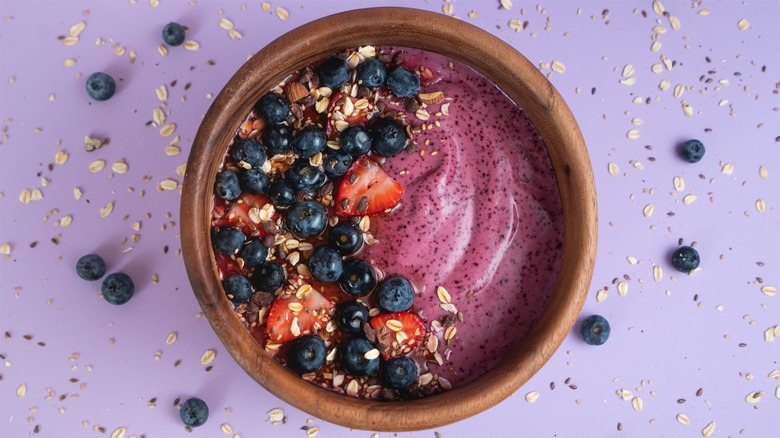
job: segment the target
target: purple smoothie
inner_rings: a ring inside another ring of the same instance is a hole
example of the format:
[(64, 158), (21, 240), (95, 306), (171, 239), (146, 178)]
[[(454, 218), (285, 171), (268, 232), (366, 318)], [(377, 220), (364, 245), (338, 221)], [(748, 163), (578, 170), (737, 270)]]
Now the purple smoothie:
[[(439, 339), (438, 351), (443, 358), (442, 366), (428, 360), (429, 370), (447, 379), (455, 386), (462, 385), (487, 371), (527, 334), (541, 314), (556, 282), (562, 255), (563, 227), (562, 207), (555, 177), (542, 140), (522, 111), (490, 81), (466, 66), (439, 55), (412, 49), (403, 49), (404, 64), (410, 69), (424, 67), (422, 93), (443, 92), (444, 100), (423, 106), (430, 118), (423, 120), (426, 114), (405, 111), (409, 124), (415, 127), (414, 139), (419, 150), (411, 153), (404, 152), (384, 162), (385, 171), (406, 187), (400, 206), (391, 213), (372, 218), (374, 237), (380, 242), (366, 248), (360, 257), (371, 261), (388, 275), (398, 274), (410, 279), (416, 288), (415, 308), (421, 312), (429, 329), (433, 320), (454, 322), (457, 332), (449, 341), (445, 341), (444, 330), (432, 330)], [(440, 285), (452, 296), (451, 302), (462, 316), (442, 308), (436, 291)]]

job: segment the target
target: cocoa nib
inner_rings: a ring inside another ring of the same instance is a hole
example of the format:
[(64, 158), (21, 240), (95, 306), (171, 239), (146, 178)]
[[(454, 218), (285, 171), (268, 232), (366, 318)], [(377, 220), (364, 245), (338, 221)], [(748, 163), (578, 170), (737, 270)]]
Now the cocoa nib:
[(255, 305), (259, 307), (258, 309), (266, 306), (271, 304), (274, 300), (274, 296), (272, 293), (260, 291), (256, 291), (250, 298), (250, 303)]
[(366, 336), (367, 340), (368, 340), (373, 343), (375, 343), (377, 338), (376, 337), (376, 331), (371, 327), (369, 323), (368, 324), (367, 322), (363, 324), (363, 330)]
[(414, 113), (418, 110), (420, 106), (416, 99), (408, 99), (405, 106), (407, 111)]

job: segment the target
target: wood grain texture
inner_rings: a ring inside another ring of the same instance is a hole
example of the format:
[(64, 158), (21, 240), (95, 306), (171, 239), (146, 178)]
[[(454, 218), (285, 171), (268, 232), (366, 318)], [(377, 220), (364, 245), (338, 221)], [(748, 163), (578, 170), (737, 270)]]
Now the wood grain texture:
[[(181, 210), (182, 249), (189, 278), (203, 312), (226, 348), (251, 377), (281, 399), (321, 419), (353, 428), (383, 431), (400, 431), (426, 429), (454, 422), (488, 409), (513, 393), (544, 365), (571, 329), (585, 300), (593, 272), (597, 242), (597, 209), (595, 188), (590, 161), (581, 133), (571, 112), (551, 83), (524, 57), (503, 41), (469, 24), (440, 14), (404, 8), (375, 8), (347, 12), (323, 18), (295, 29), (269, 44), (249, 60), (230, 80), (205, 115), (190, 153), (184, 183)], [(557, 283), (544, 312), (528, 336), (489, 372), (465, 385), (439, 395), (409, 402), (378, 402), (354, 399), (318, 388), (281, 366), (263, 351), (239, 322), (219, 283), (210, 240), (210, 219), (214, 180), (230, 139), (260, 96), (291, 73), (341, 49), (371, 44), (412, 47), (437, 52), (463, 62), (489, 78), (523, 109), (545, 142), (558, 182), (564, 215), (564, 241), (562, 265)]]

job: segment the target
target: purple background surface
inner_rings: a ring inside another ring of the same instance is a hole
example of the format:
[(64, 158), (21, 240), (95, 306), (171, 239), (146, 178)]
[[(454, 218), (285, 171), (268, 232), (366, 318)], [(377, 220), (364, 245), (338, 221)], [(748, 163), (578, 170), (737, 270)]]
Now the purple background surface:
[[(780, 381), (768, 375), (780, 367), (780, 339), (771, 341), (780, 321), (780, 306), (768, 287), (780, 285), (780, 160), (779, 155), (780, 7), (776, 1), (662, 2), (681, 25), (675, 31), (669, 17), (654, 13), (652, 2), (516, 2), (508, 11), (497, 2), (380, 1), (371, 5), (396, 4), (453, 13), (512, 44), (547, 75), (570, 106), (585, 136), (596, 178), (600, 212), (598, 259), (583, 314), (599, 313), (611, 320), (612, 336), (603, 347), (587, 347), (573, 331), (543, 369), (509, 399), (480, 415), (436, 430), (441, 436), (699, 436), (714, 421), (713, 436), (777, 436), (780, 432)], [(352, 2), (273, 2), (266, 13), (259, 2), (162, 1), (155, 7), (147, 1), (1, 1), (0, 12), (0, 245), (7, 244), (11, 254), (0, 254), (0, 436), (107, 436), (121, 427), (127, 436), (185, 436), (173, 401), (196, 395), (209, 402), (211, 419), (190, 436), (223, 436), (223, 424), (240, 436), (305, 436), (302, 427), (319, 427), (318, 437), (371, 436), (371, 431), (352, 431), (326, 423), (283, 403), (254, 382), (236, 365), (200, 314), (179, 255), (179, 192), (158, 189), (164, 179), (181, 180), (176, 167), (184, 164), (198, 124), (216, 94), (247, 57), (284, 32), (319, 17), (354, 7)], [(73, 272), (79, 255), (100, 252), (112, 271), (127, 271), (136, 281), (136, 296), (125, 306), (111, 306), (98, 297), (99, 285), (82, 281)], [(667, 260), (678, 239), (696, 243), (703, 259), (701, 270), (690, 276), (675, 273)], [(201, 49), (169, 48), (166, 58), (157, 52), (161, 29), (168, 21), (182, 22)], [(103, 69), (118, 79), (118, 93), (108, 102), (90, 102), (84, 91), (85, 76)], [(674, 145), (695, 136), (708, 146), (703, 162), (687, 164), (674, 155)], [(165, 123), (176, 123), (175, 133), (165, 139), (151, 122), (153, 110), (162, 105), (154, 90), (166, 84)], [(79, 20), (87, 24), (75, 45), (67, 46), (60, 39)], [(109, 144), (88, 154), (83, 147), (85, 136), (111, 139)], [(221, 17), (230, 19), (243, 38), (234, 39), (218, 24)], [(272, 408), (281, 408), (289, 421), (274, 425), (266, 421)], [(42, 198), (25, 204), (18, 199), (25, 189), (40, 191)], [(208, 348), (217, 351), (210, 371), (199, 359)], [(90, 173), (88, 163), (100, 159), (108, 163), (102, 171)], [(165, 149), (177, 137), (181, 153), (169, 157)], [(123, 174), (112, 171), (112, 164), (123, 159), (130, 169)], [(529, 24), (517, 33), (508, 24), (513, 18)], [(65, 164), (54, 164), (57, 151), (69, 154)], [(277, 5), (290, 12), (287, 21), (276, 17)], [(673, 177), (684, 178), (684, 190), (674, 190)], [(103, 219), (99, 211), (112, 201), (114, 210)], [(620, 82), (629, 63), (634, 69), (630, 80)], [(433, 430), (399, 435), (433, 437)], [(538, 390), (538, 400), (528, 403), (524, 395)], [(654, 280), (654, 265), (663, 269), (663, 276)], [(680, 424), (678, 414), (686, 414), (691, 425)], [(84, 193), (79, 201), (72, 195), (76, 186)], [(618, 280), (626, 283), (626, 294), (619, 294)], [(647, 205), (655, 207), (649, 218), (642, 214)], [(743, 31), (737, 25), (743, 17), (750, 25)], [(631, 129), (639, 130), (638, 139), (627, 138)], [(166, 338), (175, 331), (177, 340), (167, 345)], [(566, 66), (552, 71), (553, 60)]]

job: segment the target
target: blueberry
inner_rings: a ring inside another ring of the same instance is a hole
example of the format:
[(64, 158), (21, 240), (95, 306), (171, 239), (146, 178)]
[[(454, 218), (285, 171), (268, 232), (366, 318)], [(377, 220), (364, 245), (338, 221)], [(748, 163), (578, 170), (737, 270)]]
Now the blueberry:
[(284, 96), (280, 94), (269, 92), (262, 97), (256, 104), (254, 108), (255, 112), (263, 118), (269, 124), (274, 125), (285, 121), (290, 111), (290, 104)]
[(121, 305), (130, 300), (134, 293), (134, 284), (131, 278), (126, 274), (120, 272), (116, 273), (112, 273), (105, 278), (102, 284), (101, 290), (104, 299), (111, 304), (117, 305)]
[(373, 267), (365, 261), (358, 259), (352, 259), (344, 262), (344, 271), (340, 279), (341, 289), (353, 296), (365, 295), (373, 291), (377, 283), (375, 271)]
[(86, 90), (88, 95), (93, 99), (99, 101), (106, 101), (114, 95), (116, 88), (116, 84), (113, 78), (109, 74), (101, 72), (96, 72), (89, 76), (86, 82)]
[(673, 252), (671, 259), (672, 266), (680, 272), (689, 273), (700, 265), (700, 257), (698, 252), (696, 249), (689, 246), (681, 246)]
[(316, 192), (318, 188), (326, 182), (327, 178), (324, 172), (317, 167), (310, 164), (308, 159), (298, 159), (291, 166), (286, 175), (286, 180), (290, 187), (296, 190), (302, 190), (308, 193), (312, 194)]
[(283, 154), (290, 150), (292, 137), (291, 129), (285, 125), (266, 125), (261, 134), (262, 142), (270, 155)]
[(356, 77), (358, 84), (362, 85), (369, 88), (374, 88), (381, 87), (385, 82), (387, 78), (387, 70), (384, 64), (379, 60), (375, 58), (371, 58), (358, 65), (356, 72)]
[(263, 244), (262, 240), (255, 240), (244, 246), (241, 252), (241, 257), (244, 263), (244, 267), (251, 268), (263, 263), (266, 259), (268, 254), (268, 248)]
[(216, 250), (229, 255), (237, 254), (247, 238), (244, 233), (237, 229), (228, 227), (226, 228), (221, 228), (219, 231), (212, 233), (212, 242)]
[(271, 184), (270, 179), (260, 168), (252, 168), (243, 172), (241, 176), (241, 188), (245, 191), (252, 194), (257, 195), (265, 194)]
[(79, 277), (85, 280), (94, 281), (102, 278), (106, 270), (106, 265), (103, 259), (98, 255), (94, 254), (90, 254), (81, 257), (76, 264), (76, 271)]
[(414, 360), (405, 356), (391, 359), (385, 362), (380, 369), (380, 379), (385, 387), (393, 389), (405, 389), (412, 385), (415, 381), (418, 374), (418, 370)]
[(319, 77), (319, 84), (321, 87), (338, 88), (349, 80), (351, 75), (350, 68), (346, 61), (333, 57), (322, 63), (317, 69), (317, 73)]
[(334, 249), (324, 246), (320, 246), (315, 248), (308, 261), (308, 266), (312, 276), (316, 280), (321, 283), (334, 283), (338, 281), (343, 272), (342, 256)]
[(388, 312), (397, 312), (404, 311), (410, 308), (414, 301), (414, 290), (409, 281), (402, 277), (391, 277), (384, 280), (379, 289), (378, 294), (378, 303), (381, 308)]
[(215, 181), (215, 192), (220, 198), (231, 201), (237, 199), (242, 193), (238, 175), (230, 170), (224, 170), (217, 174)]
[(378, 357), (373, 359), (365, 359), (365, 353), (375, 348), (368, 340), (360, 338), (353, 338), (342, 342), (339, 347), (340, 353), (340, 363), (346, 372), (353, 377), (362, 377), (371, 375), (378, 369), (380, 361)]
[(233, 160), (239, 167), (246, 168), (241, 162), (248, 164), (252, 168), (261, 168), (266, 160), (266, 156), (264, 148), (260, 143), (253, 139), (246, 138), (239, 141), (232, 146), (231, 153), (231, 157)]
[(371, 126), (370, 131), (374, 151), (384, 156), (389, 157), (397, 155), (407, 145), (407, 135), (404, 127), (394, 120), (390, 118), (381, 118)]
[(335, 248), (338, 252), (344, 256), (355, 254), (362, 246), (364, 240), (360, 229), (354, 223), (348, 222), (340, 222), (330, 230), (328, 240), (331, 247)]
[(253, 288), (248, 278), (239, 274), (234, 274), (227, 278), (223, 282), (223, 287), (229, 299), (236, 304), (247, 303), (253, 293)]
[(409, 97), (414, 95), (419, 91), (420, 85), (420, 79), (415, 73), (401, 66), (398, 66), (391, 69), (387, 77), (387, 84), (389, 89), (398, 97)]
[(179, 24), (174, 22), (170, 22), (164, 27), (162, 31), (162, 35), (163, 41), (167, 44), (171, 46), (177, 46), (181, 45), (184, 41), (185, 37), (185, 31), (183, 26)]
[(340, 151), (332, 151), (323, 158), (323, 168), (326, 175), (331, 178), (339, 178), (345, 175), (351, 165), (353, 160), (351, 155)]
[(335, 312), (335, 318), (338, 325), (345, 333), (352, 334), (358, 334), (363, 333), (363, 324), (367, 322), (369, 318), (369, 309), (363, 304), (357, 301), (348, 301), (337, 304)]
[(703, 157), (705, 153), (705, 148), (702, 142), (696, 139), (692, 139), (687, 141), (681, 146), (680, 151), (682, 158), (691, 163), (695, 163), (700, 161)]
[(328, 215), (326, 210), (319, 202), (312, 200), (305, 200), (293, 204), (287, 211), (286, 224), (287, 228), (291, 233), (300, 238), (307, 238), (316, 236), (322, 233), (328, 222)]
[(267, 193), (275, 207), (282, 209), (289, 207), (295, 202), (295, 191), (283, 180), (275, 180), (270, 186)]
[(310, 158), (319, 152), (323, 151), (327, 143), (327, 137), (325, 131), (315, 126), (310, 125), (297, 132), (292, 139), (292, 150), (302, 158)]
[(608, 321), (600, 315), (591, 315), (582, 321), (580, 328), (580, 334), (585, 342), (590, 345), (601, 345), (605, 343), (609, 337), (610, 333), (610, 327)]
[(202, 400), (198, 398), (190, 398), (181, 405), (179, 414), (184, 424), (190, 427), (198, 427), (204, 424), (208, 420), (209, 410), (207, 404)]
[(372, 138), (368, 131), (361, 125), (353, 125), (348, 127), (340, 134), (341, 150), (342, 151), (356, 158), (367, 154), (372, 146)]
[(256, 290), (266, 292), (274, 292), (281, 288), (285, 280), (285, 271), (283, 267), (273, 262), (264, 262), (257, 266), (252, 277), (251, 281)]
[(324, 342), (319, 336), (313, 335), (309, 335), (297, 339), (291, 342), (287, 355), (287, 366), (293, 371), (299, 374), (311, 373), (317, 371), (324, 365), (326, 356), (326, 347)]

